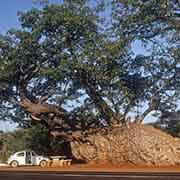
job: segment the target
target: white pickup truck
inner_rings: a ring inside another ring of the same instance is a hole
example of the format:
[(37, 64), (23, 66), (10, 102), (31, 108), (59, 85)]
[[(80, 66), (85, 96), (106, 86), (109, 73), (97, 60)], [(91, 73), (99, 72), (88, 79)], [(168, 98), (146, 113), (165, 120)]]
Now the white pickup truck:
[(23, 150), (25, 151), (20, 151), (15, 153), (9, 157), (7, 163), (13, 167), (23, 166), (28, 165), (37, 165), (43, 167), (47, 166), (48, 160), (50, 160), (46, 157), (37, 155), (34, 151), (29, 151)]

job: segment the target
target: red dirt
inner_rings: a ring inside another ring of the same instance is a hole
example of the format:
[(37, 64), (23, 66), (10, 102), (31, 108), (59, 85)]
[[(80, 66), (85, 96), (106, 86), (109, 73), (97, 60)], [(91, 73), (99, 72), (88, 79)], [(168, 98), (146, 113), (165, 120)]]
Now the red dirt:
[(73, 165), (66, 167), (49, 167), (45, 168), (35, 167), (26, 167), (10, 168), (12, 167), (6, 168), (0, 168), (0, 171), (37, 171), (35, 172), (42, 171), (54, 171), (58, 172), (63, 171), (69, 171), (86, 172), (180, 172), (180, 166), (162, 167), (138, 167), (130, 165), (112, 166), (114, 165), (86, 165), (80, 164), (82, 165)]

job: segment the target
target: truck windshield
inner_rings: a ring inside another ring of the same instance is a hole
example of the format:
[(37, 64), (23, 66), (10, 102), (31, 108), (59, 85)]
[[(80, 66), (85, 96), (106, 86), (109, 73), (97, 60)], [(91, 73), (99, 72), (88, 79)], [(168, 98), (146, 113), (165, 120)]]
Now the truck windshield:
[(18, 153), (17, 156), (20, 157), (24, 157), (24, 152), (20, 152), (22, 153)]

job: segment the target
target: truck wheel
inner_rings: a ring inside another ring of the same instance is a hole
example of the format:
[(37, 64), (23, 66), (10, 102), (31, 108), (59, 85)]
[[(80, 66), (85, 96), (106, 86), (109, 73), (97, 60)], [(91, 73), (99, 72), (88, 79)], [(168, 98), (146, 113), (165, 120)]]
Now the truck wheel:
[(12, 160), (11, 165), (13, 168), (18, 167), (18, 162), (17, 161), (13, 161)]
[(39, 165), (41, 166), (39, 167), (46, 167), (47, 165), (47, 161), (46, 160), (42, 160)]

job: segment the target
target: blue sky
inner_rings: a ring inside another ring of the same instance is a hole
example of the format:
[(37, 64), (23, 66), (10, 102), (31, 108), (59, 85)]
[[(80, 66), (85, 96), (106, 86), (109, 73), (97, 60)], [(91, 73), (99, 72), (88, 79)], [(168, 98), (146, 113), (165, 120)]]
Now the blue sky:
[(9, 28), (14, 27), (12, 28), (17, 28), (19, 26), (17, 14), (18, 11), (21, 11), (29, 9), (33, 6), (32, 0), (2, 0), (0, 6), (0, 33), (5, 33)]
[[(1, 34), (6, 32), (8, 29), (13, 28), (18, 28), (20, 24), (19, 25), (17, 14), (20, 11), (25, 11), (32, 8), (33, 7), (38, 7), (38, 5), (34, 3), (34, 0), (1, 0), (0, 3), (0, 32)], [(61, 2), (63, 0), (50, 0), (50, 2), (55, 3)]]

